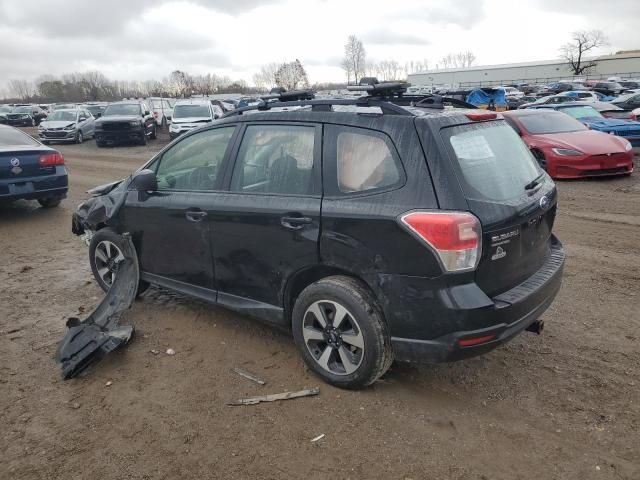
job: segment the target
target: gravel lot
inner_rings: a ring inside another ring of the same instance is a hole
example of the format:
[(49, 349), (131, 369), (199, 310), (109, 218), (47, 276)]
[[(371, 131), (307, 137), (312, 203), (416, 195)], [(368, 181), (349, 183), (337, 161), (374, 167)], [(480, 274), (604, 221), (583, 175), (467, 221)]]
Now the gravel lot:
[[(70, 215), (90, 187), (124, 177), (166, 143), (166, 136), (145, 146), (97, 149), (94, 141), (58, 147), (66, 158), (70, 179), (70, 195), (58, 209), (39, 209), (36, 202), (20, 202), (0, 208), (0, 479), (104, 479), (314, 478), (463, 479), (640, 479), (640, 218), (640, 173), (622, 178), (559, 182), (560, 200), (556, 230), (568, 253), (563, 289), (545, 317), (546, 328), (542, 336), (524, 333), (505, 346), (485, 356), (453, 364), (420, 366), (397, 364), (375, 386), (360, 392), (342, 391), (324, 384), (305, 369), (289, 337), (228, 311), (153, 288), (136, 303), (128, 319), (136, 326), (136, 336), (128, 347), (104, 360), (85, 377), (64, 382), (52, 357), (68, 316), (86, 316), (103, 296), (89, 269), (86, 247), (70, 232)], [(272, 393), (316, 386), (322, 391), (315, 397), (254, 406), (230, 407), (225, 404), (246, 394)], [(264, 378), (268, 383), (261, 387), (231, 372), (237, 366)], [(309, 440), (325, 433), (317, 443)], [(163, 353), (173, 347), (175, 356)]]

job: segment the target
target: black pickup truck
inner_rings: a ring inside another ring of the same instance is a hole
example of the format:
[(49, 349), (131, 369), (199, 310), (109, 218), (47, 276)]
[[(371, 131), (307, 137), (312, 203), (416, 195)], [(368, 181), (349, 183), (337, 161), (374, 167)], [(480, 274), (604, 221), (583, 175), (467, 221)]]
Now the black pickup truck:
[(123, 101), (111, 103), (107, 106), (102, 115), (95, 123), (95, 133), (96, 143), (98, 147), (123, 143), (136, 142), (145, 145), (150, 137), (152, 140), (157, 138), (156, 122), (145, 103), (140, 101)]

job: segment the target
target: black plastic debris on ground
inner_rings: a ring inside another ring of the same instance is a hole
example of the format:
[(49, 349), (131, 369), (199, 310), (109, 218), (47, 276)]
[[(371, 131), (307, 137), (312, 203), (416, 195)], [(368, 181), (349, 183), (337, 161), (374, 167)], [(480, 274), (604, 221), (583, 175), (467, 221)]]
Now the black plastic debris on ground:
[(62, 364), (62, 375), (64, 379), (74, 378), (92, 364), (98, 362), (107, 354), (123, 345), (127, 344), (134, 332), (133, 326), (121, 326), (120, 323), (126, 311), (130, 308), (136, 297), (139, 280), (139, 270), (136, 252), (129, 234), (124, 234), (123, 259), (118, 265), (114, 282), (103, 300), (97, 307), (84, 321), (80, 321), (76, 318), (72, 318), (67, 321), (68, 332), (59, 344), (55, 356), (56, 361)]

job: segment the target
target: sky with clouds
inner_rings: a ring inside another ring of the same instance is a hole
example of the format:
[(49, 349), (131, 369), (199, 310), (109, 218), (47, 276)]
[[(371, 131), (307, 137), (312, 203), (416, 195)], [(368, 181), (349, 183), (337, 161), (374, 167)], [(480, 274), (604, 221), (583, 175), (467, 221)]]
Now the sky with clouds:
[(401, 63), (427, 60), (431, 68), (449, 52), (472, 50), (477, 58), (476, 65), (552, 59), (559, 56), (559, 46), (567, 41), (572, 31), (583, 29), (602, 29), (608, 37), (610, 44), (598, 53), (640, 48), (638, 25), (640, 18), (640, 0), (528, 0), (524, 3), (510, 0), (405, 0), (399, 1), (315, 0), (0, 0), (0, 90), (11, 79), (33, 79), (42, 74), (58, 75), (76, 71), (99, 70), (112, 79), (126, 80), (161, 79), (177, 68), (195, 74), (211, 72), (251, 81), (252, 76), (263, 64), (301, 59), (312, 82), (345, 80), (340, 64), (347, 35), (354, 34), (363, 40), (369, 60), (395, 59)]

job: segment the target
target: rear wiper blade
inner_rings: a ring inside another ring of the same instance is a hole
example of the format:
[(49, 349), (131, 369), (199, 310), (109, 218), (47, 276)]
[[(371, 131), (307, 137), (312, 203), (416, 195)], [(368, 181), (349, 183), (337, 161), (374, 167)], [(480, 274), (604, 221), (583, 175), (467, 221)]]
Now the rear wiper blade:
[(540, 175), (530, 182), (525, 185), (524, 188), (527, 191), (532, 189), (539, 185), (541, 181), (544, 177), (544, 173), (541, 173)]

